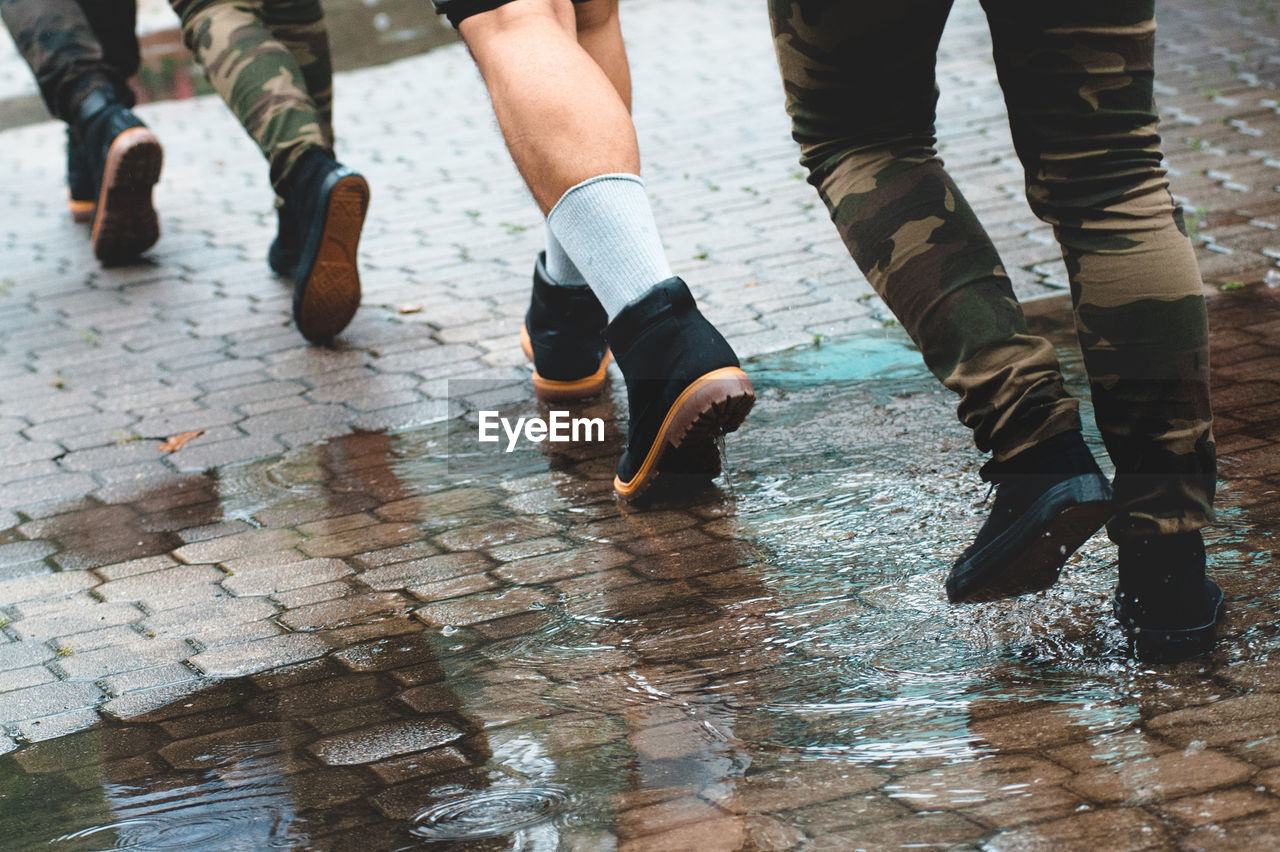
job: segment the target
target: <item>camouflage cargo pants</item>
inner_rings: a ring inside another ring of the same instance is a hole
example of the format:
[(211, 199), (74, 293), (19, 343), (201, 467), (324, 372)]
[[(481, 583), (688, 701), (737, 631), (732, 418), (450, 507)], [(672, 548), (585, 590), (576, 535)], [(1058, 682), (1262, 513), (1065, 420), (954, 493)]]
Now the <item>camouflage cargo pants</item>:
[[(1027, 196), (1036, 215), (1053, 226), (1069, 273), (1075, 318), (1099, 427), (1117, 470), (1112, 537), (1192, 531), (1211, 521), (1216, 467), (1208, 386), (1207, 319), (1201, 279), (1180, 213), (1167, 188), (1153, 99), (1154, 2), (983, 0), (1017, 153), (1025, 169)], [(944, 168), (935, 148), (935, 52), (952, 0), (879, 3), (868, 0), (770, 0), (771, 19), (794, 133), (806, 166), (855, 262), (919, 346), (931, 371), (960, 397), (958, 417), (974, 431), (977, 446), (1003, 460), (1055, 434), (1079, 427), (1078, 403), (1063, 389), (1057, 361), (1049, 342), (1031, 335), (992, 242)]]
[(134, 97), (126, 82), (139, 68), (139, 48), (134, 29), (136, 14), (135, 0), (0, 0), (0, 16), (19, 50), (35, 75), (45, 104), (53, 116), (70, 121), (82, 99), (97, 89), (112, 88), (126, 104), (133, 105)]
[(332, 148), (332, 71), (327, 32), (320, 0), (170, 0), (181, 19), (184, 40), (206, 72), (212, 84), (268, 159), (272, 184), (278, 188), (298, 158), (311, 147)]

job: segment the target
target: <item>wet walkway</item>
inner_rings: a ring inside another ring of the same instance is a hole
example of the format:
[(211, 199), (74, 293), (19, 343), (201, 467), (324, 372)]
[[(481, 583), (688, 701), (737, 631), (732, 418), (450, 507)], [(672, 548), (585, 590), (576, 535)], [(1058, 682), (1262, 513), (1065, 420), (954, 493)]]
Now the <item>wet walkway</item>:
[[(609, 480), (626, 414), (621, 388), (577, 413), (606, 420), (605, 443), (477, 451), (467, 413), (488, 406), (514, 417), (535, 412), (515, 340), (538, 223), (503, 154), (466, 56), (457, 47), (339, 80), (349, 128), (361, 114), (407, 116), (348, 140), (375, 187), (366, 307), (334, 350), (306, 348), (288, 324), (287, 293), (265, 275), (261, 258), (271, 234), (260, 165), (218, 104), (203, 100), (150, 107), (170, 157), (160, 201), (165, 235), (148, 265), (100, 272), (60, 208), (56, 126), (0, 133), (16, 163), (5, 184), (0, 342), (0, 752), (0, 835), (14, 848), (236, 848), (399, 849), (434, 841), (471, 849), (1246, 848), (1280, 845), (1280, 689), (1272, 535), (1280, 509), (1280, 315), (1270, 273), (1280, 252), (1272, 175), (1280, 176), (1274, 26), (1262, 9), (1241, 26), (1235, 9), (1170, 4), (1161, 76), (1176, 190), (1194, 213), (1210, 286), (1223, 516), (1209, 543), (1230, 607), (1211, 660), (1150, 670), (1125, 659), (1109, 609), (1114, 550), (1096, 536), (1047, 594), (989, 606), (948, 607), (940, 580), (983, 516), (978, 455), (908, 344), (870, 300), (795, 167), (757, 3), (688, 11), (690, 33), (664, 29), (671, 3), (642, 2), (630, 10), (638, 100), (645, 144), (672, 256), (750, 363), (762, 394), (755, 414), (729, 442), (727, 471), (714, 487), (632, 510), (613, 501)], [(1045, 231), (1022, 207), (973, 8), (960, 8), (942, 65), (947, 153), (1030, 296), (1061, 286)], [(1053, 337), (1077, 389), (1081, 374), (1060, 298), (1033, 305), (1034, 326)], [(690, 66), (679, 41), (711, 33), (753, 58), (739, 66)], [(174, 454), (157, 453), (158, 440), (189, 428), (207, 431)], [(674, 120), (693, 101), (703, 105), (696, 122)]]

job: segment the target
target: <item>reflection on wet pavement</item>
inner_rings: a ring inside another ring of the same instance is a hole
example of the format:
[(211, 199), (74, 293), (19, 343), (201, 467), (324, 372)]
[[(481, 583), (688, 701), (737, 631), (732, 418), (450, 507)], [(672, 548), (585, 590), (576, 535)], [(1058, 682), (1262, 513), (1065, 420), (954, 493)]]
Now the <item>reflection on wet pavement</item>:
[[(728, 443), (727, 475), (714, 487), (633, 509), (615, 503), (608, 478), (620, 444), (613, 395), (581, 410), (611, 420), (607, 444), (466, 456), (455, 428), (349, 436), (274, 460), (177, 480), (120, 505), (85, 505), (27, 523), (5, 540), (42, 541), (60, 573), (14, 575), (1, 589), (28, 592), (6, 608), (12, 648), (61, 647), (58, 687), (92, 691), (49, 725), (103, 699), (107, 722), (44, 740), (13, 700), (1, 720), (37, 740), (0, 759), (0, 833), (6, 848), (402, 849), (437, 843), (467, 849), (1086, 848), (1264, 848), (1280, 839), (1280, 684), (1275, 675), (1277, 590), (1270, 577), (1276, 470), (1256, 450), (1277, 440), (1274, 419), (1225, 417), (1223, 522), (1210, 537), (1215, 569), (1231, 604), (1219, 650), (1207, 661), (1147, 670), (1127, 659), (1108, 608), (1115, 552), (1101, 535), (1085, 545), (1050, 592), (1010, 602), (949, 607), (940, 588), (946, 567), (982, 520), (981, 459), (952, 415), (953, 400), (923, 376), (902, 336), (887, 332), (764, 359), (753, 367), (761, 393), (756, 414)], [(1213, 314), (1231, 335), (1249, 335), (1277, 298), (1265, 290), (1219, 297)], [(491, 388), (486, 402), (531, 414), (526, 387)], [(60, 642), (74, 608), (103, 625)], [(1061, 317), (1048, 310), (1038, 322), (1066, 347)], [(1227, 368), (1217, 388), (1228, 400), (1239, 377)], [(1076, 381), (1079, 355), (1061, 348)]]

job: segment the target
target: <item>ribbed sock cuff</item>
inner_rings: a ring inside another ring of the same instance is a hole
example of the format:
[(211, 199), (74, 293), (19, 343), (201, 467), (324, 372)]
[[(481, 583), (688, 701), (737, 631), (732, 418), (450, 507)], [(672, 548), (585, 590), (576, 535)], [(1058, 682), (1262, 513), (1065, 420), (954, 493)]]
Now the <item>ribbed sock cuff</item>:
[(557, 286), (572, 287), (584, 287), (589, 285), (556, 238), (549, 224), (545, 223), (545, 238), (546, 242), (545, 259), (545, 268), (551, 283)]
[(629, 304), (642, 298), (658, 283), (671, 277), (672, 272), (665, 255), (643, 181), (636, 175), (620, 173), (597, 176), (570, 188), (550, 212), (547, 219), (550, 230), (605, 308), (610, 321)]

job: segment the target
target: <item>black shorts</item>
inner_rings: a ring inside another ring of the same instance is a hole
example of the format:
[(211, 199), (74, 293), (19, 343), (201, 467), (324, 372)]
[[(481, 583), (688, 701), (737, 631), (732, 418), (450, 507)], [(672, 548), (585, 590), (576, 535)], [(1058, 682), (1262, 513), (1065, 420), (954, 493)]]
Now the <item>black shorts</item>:
[[(493, 10), (513, 0), (431, 0), (437, 13), (446, 15), (451, 25), (456, 28), (462, 20), (473, 15)], [(587, 2), (587, 0), (571, 0), (575, 3)]]

